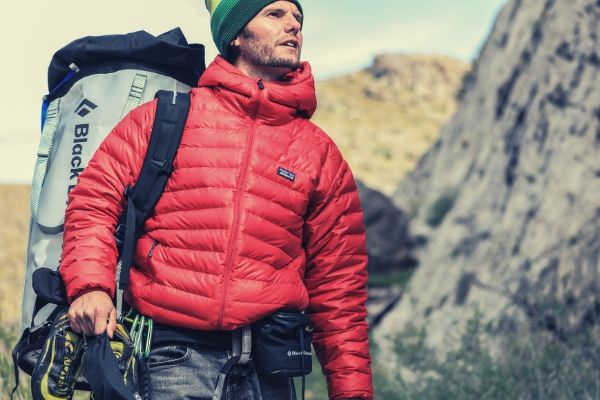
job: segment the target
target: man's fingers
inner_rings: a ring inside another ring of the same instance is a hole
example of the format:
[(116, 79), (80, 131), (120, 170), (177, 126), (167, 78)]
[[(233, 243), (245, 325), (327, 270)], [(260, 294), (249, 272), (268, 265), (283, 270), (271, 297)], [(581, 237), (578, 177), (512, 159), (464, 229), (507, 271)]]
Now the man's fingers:
[(93, 330), (93, 325), (90, 324), (86, 315), (82, 314), (76, 316), (76, 321), (79, 326), (81, 330), (81, 333), (87, 336), (89, 336)]
[(69, 311), (69, 319), (70, 325), (74, 332), (81, 334), (88, 335), (90, 331), (88, 322), (87, 324), (85, 315), (82, 310), (77, 307), (75, 307)]
[(69, 312), (69, 321), (71, 329), (76, 333), (81, 334), (82, 332), (82, 330), (79, 324), (74, 315), (72, 316)]
[(107, 333), (108, 331), (108, 337), (112, 339), (114, 332), (116, 328), (116, 310), (113, 308), (110, 313), (109, 317), (108, 326)]
[(105, 332), (107, 331), (108, 321), (109, 315), (101, 310), (96, 310), (94, 314), (94, 325), (93, 334), (96, 335), (100, 335)]

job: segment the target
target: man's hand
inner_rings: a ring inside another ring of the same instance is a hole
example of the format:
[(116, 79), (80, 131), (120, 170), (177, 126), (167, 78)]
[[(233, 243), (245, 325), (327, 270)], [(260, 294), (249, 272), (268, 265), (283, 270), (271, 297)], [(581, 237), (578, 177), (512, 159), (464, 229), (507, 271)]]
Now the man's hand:
[(68, 313), (69, 321), (70, 325), (74, 332), (78, 333), (82, 333), (87, 336), (100, 335), (106, 331), (111, 339), (116, 328), (116, 311), (111, 298), (106, 292), (97, 290), (86, 293), (76, 298), (70, 306)]

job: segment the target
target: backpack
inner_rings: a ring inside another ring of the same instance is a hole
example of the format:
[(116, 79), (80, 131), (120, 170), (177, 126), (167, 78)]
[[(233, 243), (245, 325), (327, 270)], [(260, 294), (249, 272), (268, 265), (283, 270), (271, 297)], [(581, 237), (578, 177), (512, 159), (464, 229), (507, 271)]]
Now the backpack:
[[(31, 375), (50, 327), (58, 311), (67, 304), (65, 290), (57, 270), (60, 263), (64, 217), (68, 195), (99, 145), (116, 124), (132, 109), (156, 97), (159, 102), (147, 152), (137, 182), (123, 193), (128, 202), (115, 232), (115, 239), (120, 253), (119, 270), (117, 280), (117, 308), (120, 312), (122, 295), (129, 285), (129, 269), (132, 264), (136, 238), (141, 232), (144, 222), (151, 214), (167, 182), (181, 137), (190, 106), (189, 91), (197, 82), (204, 69), (204, 47), (199, 44), (189, 45), (179, 27), (156, 37), (144, 31), (120, 35), (85, 37), (74, 41), (55, 53), (49, 66), (48, 77), (49, 94), (44, 96), (42, 108), (42, 130), (33, 177), (31, 195), (31, 214), (20, 324), (21, 337), (12, 352), (17, 385), (19, 368)], [(89, 390), (85, 379), (77, 381), (76, 390)]]

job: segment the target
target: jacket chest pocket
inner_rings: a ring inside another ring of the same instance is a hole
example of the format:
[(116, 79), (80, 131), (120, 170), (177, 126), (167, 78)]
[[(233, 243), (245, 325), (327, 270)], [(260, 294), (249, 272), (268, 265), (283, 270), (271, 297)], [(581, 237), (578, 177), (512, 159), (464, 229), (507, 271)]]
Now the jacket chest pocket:
[(280, 197), (280, 201), (282, 206), (300, 216), (304, 215), (308, 206), (309, 201), (312, 190), (312, 184), (308, 174), (298, 169), (282, 164), (276, 164), (272, 169), (273, 176), (272, 178), (276, 183)]

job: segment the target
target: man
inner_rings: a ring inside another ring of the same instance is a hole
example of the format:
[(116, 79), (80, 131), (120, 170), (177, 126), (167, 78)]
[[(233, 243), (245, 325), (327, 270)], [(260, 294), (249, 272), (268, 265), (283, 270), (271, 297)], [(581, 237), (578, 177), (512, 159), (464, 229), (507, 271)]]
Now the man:
[[(313, 76), (308, 63), (300, 62), (303, 12), (299, 1), (247, 0), (205, 0), (211, 15), (211, 30), (220, 54), (208, 68), (191, 94), (191, 108), (169, 182), (138, 242), (127, 300), (140, 313), (153, 319), (162, 332), (185, 332), (198, 338), (198, 345), (184, 346), (174, 343), (153, 348), (149, 363), (154, 398), (211, 398), (219, 368), (231, 354), (226, 348), (228, 333), (282, 309), (307, 311), (312, 321), (314, 347), (327, 379), (330, 399), (372, 399), (372, 390), (365, 303), (366, 299), (367, 257), (361, 205), (351, 170), (332, 140), (309, 120), (316, 108)], [(70, 196), (66, 217), (61, 273), (71, 304), (69, 311), (71, 328), (88, 335), (114, 332), (116, 315), (113, 302), (117, 253), (113, 232), (123, 208), (122, 190), (137, 180), (147, 146), (156, 106), (155, 100), (136, 109), (122, 120), (101, 145)], [(228, 380), (228, 394), (235, 399), (293, 399), (291, 380), (259, 376), (260, 390), (242, 365)]]

